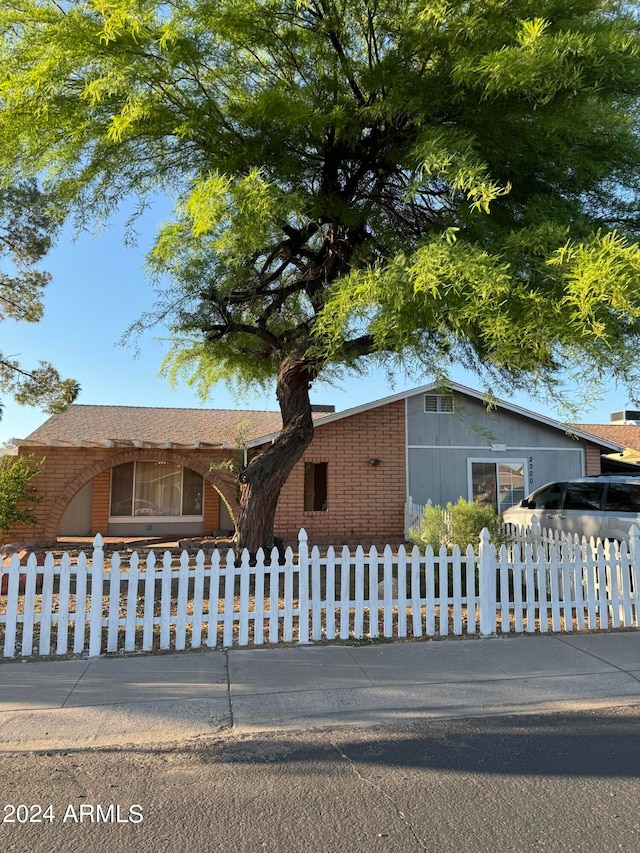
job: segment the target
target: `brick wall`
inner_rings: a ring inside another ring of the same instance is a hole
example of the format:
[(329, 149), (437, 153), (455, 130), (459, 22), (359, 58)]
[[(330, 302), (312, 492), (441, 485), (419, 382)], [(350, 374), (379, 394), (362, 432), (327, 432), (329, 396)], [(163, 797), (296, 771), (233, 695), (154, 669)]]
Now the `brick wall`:
[[(312, 442), (282, 490), (276, 514), (275, 533), (286, 540), (295, 540), (301, 527), (305, 528), (313, 544), (352, 544), (402, 540), (406, 492), (405, 401), (399, 401), (316, 427)], [(95, 448), (85, 447), (21, 448), (21, 453), (34, 455), (35, 459), (46, 458), (43, 473), (33, 481), (44, 499), (36, 509), (39, 524), (35, 529), (27, 526), (17, 527), (4, 536), (4, 541), (23, 539), (54, 542), (59, 523), (69, 502), (87, 482), (93, 481), (92, 533), (106, 533), (109, 510), (110, 471), (113, 466), (134, 459), (172, 462), (192, 468), (220, 486), (236, 510), (236, 488), (225, 471), (209, 471), (211, 463), (226, 458), (226, 452), (205, 450)], [(306, 512), (304, 508), (305, 462), (327, 462), (327, 511)], [(208, 483), (205, 487), (204, 532), (219, 528), (219, 495)], [(585, 466), (587, 475), (601, 473), (600, 447), (585, 441)], [(369, 464), (369, 459), (379, 459), (382, 463), (376, 467)]]
[[(352, 543), (358, 541), (402, 540), (406, 494), (405, 412), (403, 400), (316, 427), (312, 442), (300, 462), (296, 465), (282, 491), (276, 515), (275, 533), (287, 540), (295, 539), (303, 526), (313, 543)], [(327, 462), (327, 511), (304, 512), (304, 462)], [(369, 459), (381, 459), (381, 464), (375, 468), (369, 464)]]
[(210, 484), (205, 481), (204, 496), (204, 520), (203, 527), (206, 534), (210, 533), (220, 528), (219, 513), (220, 498), (217, 491)]
[[(210, 471), (210, 465), (227, 457), (227, 453), (205, 450), (95, 448), (87, 447), (53, 447), (19, 448), (21, 455), (32, 455), (38, 460), (45, 458), (43, 472), (32, 481), (42, 499), (35, 509), (38, 523), (35, 528), (27, 525), (17, 526), (3, 536), (2, 541), (32, 540), (51, 544), (55, 541), (59, 524), (70, 501), (86, 483), (93, 481), (92, 516), (92, 535), (107, 532), (107, 521), (109, 513), (110, 479), (111, 468), (128, 461), (139, 460), (166, 461), (189, 467), (203, 475), (207, 480), (217, 483), (227, 496), (232, 506), (236, 506), (236, 491), (225, 471)], [(204, 498), (204, 530), (207, 534), (219, 526), (219, 496), (212, 486), (207, 483)]]
[(110, 496), (111, 470), (110, 468), (93, 477), (92, 504), (92, 520), (91, 535), (94, 536), (100, 532), (103, 536), (108, 529), (108, 521), (110, 506)]
[(585, 450), (585, 475), (595, 475), (601, 473), (601, 455), (602, 451), (600, 447), (589, 442), (585, 442), (584, 446)]

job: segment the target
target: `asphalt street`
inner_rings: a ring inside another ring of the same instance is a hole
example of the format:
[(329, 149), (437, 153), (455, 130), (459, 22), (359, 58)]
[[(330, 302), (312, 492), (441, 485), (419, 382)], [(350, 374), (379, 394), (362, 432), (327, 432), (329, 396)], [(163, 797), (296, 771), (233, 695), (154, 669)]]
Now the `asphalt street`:
[(59, 851), (197, 851), (298, 853), (414, 853), (486, 853), (497, 850), (605, 853), (640, 850), (640, 706), (634, 705), (574, 712), (427, 721), (398, 727), (347, 728), (302, 732), (225, 733), (184, 743), (6, 753), (0, 756), (0, 776), (5, 820), (0, 826), (0, 850), (21, 853), (55, 853)]

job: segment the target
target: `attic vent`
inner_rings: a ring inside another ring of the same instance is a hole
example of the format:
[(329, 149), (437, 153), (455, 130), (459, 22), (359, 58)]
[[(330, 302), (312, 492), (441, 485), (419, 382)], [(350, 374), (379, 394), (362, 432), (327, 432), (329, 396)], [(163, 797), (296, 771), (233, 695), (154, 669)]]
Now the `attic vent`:
[(430, 413), (454, 413), (454, 400), (452, 394), (425, 394), (425, 412)]

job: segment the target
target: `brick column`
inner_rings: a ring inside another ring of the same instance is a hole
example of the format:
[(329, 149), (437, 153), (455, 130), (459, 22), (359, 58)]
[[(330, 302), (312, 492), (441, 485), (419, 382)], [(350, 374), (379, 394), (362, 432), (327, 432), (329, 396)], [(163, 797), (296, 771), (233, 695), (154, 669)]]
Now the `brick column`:
[(209, 535), (214, 530), (218, 530), (220, 525), (219, 516), (219, 507), (220, 499), (218, 493), (208, 481), (204, 480), (204, 508), (203, 535)]
[(96, 476), (93, 480), (92, 509), (92, 520), (91, 535), (94, 536), (98, 533), (106, 536), (108, 532), (109, 502), (110, 496), (111, 470), (105, 470)]
[(601, 473), (601, 448), (596, 445), (587, 442), (585, 445), (585, 475), (596, 475)]

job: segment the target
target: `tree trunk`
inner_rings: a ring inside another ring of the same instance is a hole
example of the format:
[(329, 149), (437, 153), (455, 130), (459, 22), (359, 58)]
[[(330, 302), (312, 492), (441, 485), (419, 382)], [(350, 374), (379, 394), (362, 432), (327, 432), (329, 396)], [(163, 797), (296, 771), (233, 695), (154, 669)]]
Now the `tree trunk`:
[(277, 394), (283, 421), (283, 428), (278, 438), (266, 451), (253, 459), (240, 476), (240, 508), (237, 523), (237, 548), (242, 549), (246, 548), (253, 554), (261, 547), (267, 550), (273, 547), (275, 513), (281, 490), (293, 468), (300, 459), (313, 438), (313, 424), (309, 392), (315, 373), (313, 362), (289, 356), (281, 364), (277, 380)]

